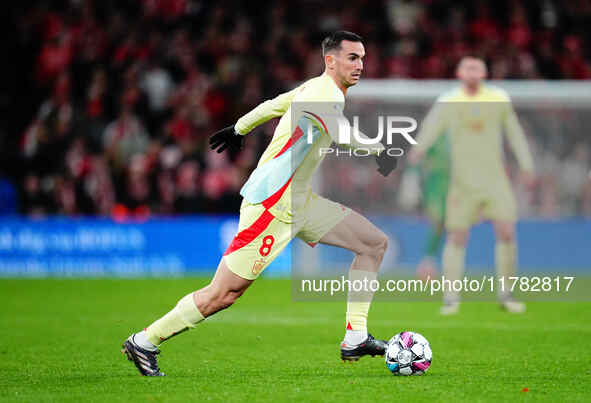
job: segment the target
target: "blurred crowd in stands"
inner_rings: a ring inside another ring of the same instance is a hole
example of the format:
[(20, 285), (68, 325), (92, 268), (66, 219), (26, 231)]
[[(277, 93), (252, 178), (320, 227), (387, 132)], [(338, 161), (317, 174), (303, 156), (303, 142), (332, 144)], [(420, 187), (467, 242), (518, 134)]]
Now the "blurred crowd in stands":
[[(248, 140), (246, 150), (234, 155), (206, 152), (209, 134), (228, 125), (262, 101), (322, 71), (323, 67), (319, 44), (327, 32), (343, 28), (363, 35), (366, 49), (364, 78), (453, 78), (456, 62), (467, 53), (485, 57), (493, 79), (591, 79), (590, 54), (591, 0), (492, 1), (394, 0), (267, 2), (172, 0), (99, 0), (29, 1), (10, 10), (15, 32), (9, 48), (13, 69), (3, 110), (11, 114), (3, 131), (0, 188), (1, 209), (36, 216), (55, 214), (147, 217), (156, 214), (237, 212), (241, 200), (238, 191), (272, 135), (273, 123), (266, 125)], [(586, 148), (560, 166), (585, 174), (572, 193), (582, 198), (590, 161)], [(576, 206), (571, 214), (585, 212)], [(560, 176), (555, 191), (560, 194)], [(561, 214), (560, 209), (545, 215)]]

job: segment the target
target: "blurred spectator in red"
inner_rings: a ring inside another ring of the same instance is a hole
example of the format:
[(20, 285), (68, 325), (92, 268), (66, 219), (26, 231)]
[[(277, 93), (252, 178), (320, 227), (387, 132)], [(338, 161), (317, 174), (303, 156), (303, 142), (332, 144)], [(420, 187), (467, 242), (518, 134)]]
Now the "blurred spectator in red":
[(102, 156), (93, 156), (91, 164), (92, 169), (84, 184), (85, 189), (92, 199), (95, 207), (96, 208), (95, 213), (104, 216), (110, 215), (115, 204), (115, 192), (108, 166), (105, 160)]
[(513, 5), (510, 17), (510, 24), (506, 33), (506, 37), (507, 41), (517, 48), (522, 49), (528, 48), (532, 39), (532, 35), (526, 16), (525, 10), (521, 4), (515, 3)]
[(204, 212), (207, 203), (201, 194), (199, 184), (199, 174), (200, 170), (199, 165), (196, 161), (188, 160), (180, 165), (177, 172), (177, 191), (176, 198), (174, 202), (175, 211), (183, 213), (195, 213)]
[(115, 207), (113, 213), (117, 218), (129, 218), (144, 219), (149, 217), (152, 209), (151, 206), (156, 200), (151, 188), (148, 176), (145, 154), (135, 154), (131, 159), (121, 194), (123, 194), (121, 201)]
[(203, 193), (207, 200), (207, 212), (221, 212), (226, 211), (226, 206), (231, 206), (235, 209), (240, 209), (241, 197), (238, 193), (241, 185), (235, 179), (239, 177), (239, 173), (234, 165), (230, 165), (226, 153), (219, 154), (217, 153), (207, 153), (207, 163), (208, 169), (205, 173), (202, 180), (203, 186)]
[(44, 30), (44, 43), (39, 56), (37, 68), (37, 77), (42, 86), (50, 83), (66, 70), (72, 61), (72, 43), (70, 34), (65, 28), (63, 18), (55, 13), (51, 13), (47, 15)]
[(567, 35), (563, 41), (563, 47), (564, 51), (561, 58), (559, 60), (560, 69), (565, 78), (576, 79), (587, 79), (591, 78), (591, 68), (589, 62), (584, 59), (583, 51), (581, 41), (579, 38), (573, 35)]
[(190, 140), (195, 138), (195, 132), (192, 123), (189, 119), (189, 107), (186, 105), (182, 105), (178, 108), (177, 108), (174, 116), (172, 120), (168, 122), (165, 129), (168, 136), (169, 136), (176, 142), (181, 142), (184, 140)]
[(105, 116), (105, 99), (107, 88), (107, 80), (106, 71), (99, 69), (94, 71), (87, 94), (86, 115), (90, 118), (101, 118)]
[(76, 124), (77, 115), (70, 96), (71, 84), (69, 73), (65, 72), (61, 74), (55, 83), (52, 97), (45, 101), (41, 106), (37, 117), (26, 130), (21, 141), (21, 150), (31, 168), (37, 171), (53, 172), (57, 170), (62, 163), (65, 150), (71, 139), (72, 132)]

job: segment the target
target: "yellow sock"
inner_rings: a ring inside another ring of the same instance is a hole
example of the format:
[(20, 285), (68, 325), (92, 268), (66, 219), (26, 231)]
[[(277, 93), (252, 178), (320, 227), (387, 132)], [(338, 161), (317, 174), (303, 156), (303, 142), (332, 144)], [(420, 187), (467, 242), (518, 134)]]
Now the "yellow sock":
[[(442, 258), (443, 274), (445, 278), (452, 281), (456, 280), (460, 280), (464, 273), (465, 267), (465, 261), (466, 247), (459, 247), (448, 240), (445, 245)], [(455, 302), (459, 301), (459, 297), (458, 293), (452, 291), (447, 287), (444, 288), (444, 302)]]
[(362, 331), (367, 331), (367, 319), (368, 313), (371, 303), (369, 302), (357, 302), (351, 301), (347, 303), (347, 308), (346, 317), (347, 325), (346, 330)]
[(204, 319), (202, 315), (195, 305), (192, 292), (181, 299), (173, 309), (150, 325), (146, 329), (146, 337), (151, 343), (157, 346), (174, 335), (193, 327)]
[[(516, 272), (516, 246), (515, 242), (497, 242), (495, 248), (495, 258), (497, 277), (505, 277), (505, 285), (509, 281), (507, 277), (514, 276)], [(499, 297), (501, 298), (509, 294), (505, 289), (504, 293), (499, 287)]]
[[(346, 318), (346, 329), (356, 331), (367, 332), (367, 319), (369, 310), (373, 296), (373, 292), (369, 289), (370, 282), (377, 279), (377, 273), (360, 270), (350, 270), (349, 275), (349, 279), (351, 286), (348, 295)], [(360, 284), (363, 283), (364, 285), (361, 290), (357, 291), (354, 287), (355, 284)]]

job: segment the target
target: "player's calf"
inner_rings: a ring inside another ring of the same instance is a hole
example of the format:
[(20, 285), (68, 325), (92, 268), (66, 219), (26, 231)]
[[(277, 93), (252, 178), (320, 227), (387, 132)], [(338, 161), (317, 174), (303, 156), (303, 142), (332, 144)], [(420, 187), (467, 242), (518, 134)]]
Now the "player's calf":
[(253, 281), (243, 279), (232, 273), (222, 261), (213, 279), (209, 285), (180, 299), (174, 308), (140, 332), (134, 334), (124, 342), (122, 352), (126, 354), (129, 360), (134, 362), (141, 374), (147, 376), (161, 376), (155, 355), (159, 354), (158, 346), (165, 341), (192, 328), (209, 316), (232, 305), (244, 292)]
[(245, 279), (232, 272), (222, 259), (219, 265), (215, 275), (210, 284), (194, 293), (194, 299), (197, 309), (202, 313), (204, 317), (208, 317), (216, 313), (233, 305), (238, 298), (243, 294), (253, 281)]
[(352, 211), (349, 215), (345, 217), (342, 221), (320, 239), (320, 243), (334, 246), (346, 249), (352, 251), (356, 256), (353, 265), (357, 268), (368, 271), (377, 271), (379, 266), (388, 247), (388, 236), (368, 220), (356, 212)]
[(238, 298), (243, 294), (245, 290), (233, 290), (225, 288), (210, 287), (196, 292), (195, 295), (195, 300), (198, 307), (205, 317), (210, 316), (220, 311), (228, 308), (235, 303)]

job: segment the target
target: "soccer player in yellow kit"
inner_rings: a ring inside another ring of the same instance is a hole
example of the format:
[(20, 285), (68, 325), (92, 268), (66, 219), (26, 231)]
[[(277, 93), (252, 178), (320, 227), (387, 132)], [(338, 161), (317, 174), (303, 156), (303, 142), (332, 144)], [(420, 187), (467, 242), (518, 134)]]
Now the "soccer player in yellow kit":
[[(446, 279), (454, 280), (462, 278), (464, 271), (466, 244), (469, 230), (480, 216), (492, 220), (496, 234), (495, 263), (498, 276), (515, 276), (516, 266), (515, 222), (517, 218), (516, 205), (511, 187), (504, 168), (502, 147), (503, 143), (503, 130), (522, 171), (522, 177), (528, 186), (533, 182), (533, 162), (525, 137), (508, 96), (503, 90), (483, 83), (487, 73), (485, 64), (481, 59), (465, 56), (458, 65), (457, 75), (462, 85), (439, 98), (427, 116), (417, 137), (418, 144), (409, 153), (410, 164), (417, 164), (442, 132), (447, 131), (451, 145), (452, 176), (448, 194), (445, 224), (448, 235), (443, 254), (443, 273)], [(521, 313), (526, 309), (524, 304), (514, 300), (507, 290), (498, 290), (498, 297), (502, 307), (510, 312)], [(459, 295), (448, 289), (444, 289), (444, 303), (441, 309), (441, 314), (455, 314), (459, 308)]]
[[(174, 335), (191, 328), (213, 314), (232, 305), (295, 236), (313, 245), (320, 243), (345, 248), (355, 253), (349, 275), (349, 280), (374, 280), (387, 247), (388, 237), (364, 217), (348, 208), (319, 196), (311, 191), (310, 180), (325, 154), (319, 151), (338, 140), (338, 121), (342, 114), (347, 88), (358, 83), (363, 69), (364, 47), (358, 35), (344, 31), (337, 31), (323, 40), (322, 48), (326, 69), (322, 75), (307, 81), (295, 89), (263, 103), (238, 120), (236, 124), (213, 135), (210, 141), (212, 148), (220, 152), (226, 149), (241, 149), (243, 137), (257, 126), (275, 117), (282, 117), (270, 143), (241, 191), (243, 198), (238, 232), (224, 254), (209, 285), (182, 298), (173, 309), (142, 331), (131, 335), (123, 344), (123, 351), (144, 376), (161, 376), (157, 361), (158, 345)], [(344, 339), (340, 347), (342, 360), (356, 360), (365, 355), (384, 355), (387, 342), (375, 339), (367, 331), (367, 317), (373, 293), (369, 290), (350, 290), (348, 296)], [(382, 144), (373, 147), (381, 174), (386, 176), (395, 168), (396, 159), (388, 156)], [(347, 147), (356, 149), (364, 146), (353, 138)]]

